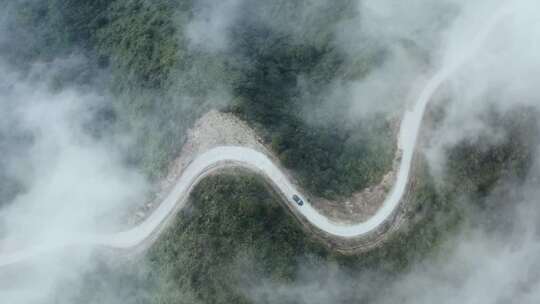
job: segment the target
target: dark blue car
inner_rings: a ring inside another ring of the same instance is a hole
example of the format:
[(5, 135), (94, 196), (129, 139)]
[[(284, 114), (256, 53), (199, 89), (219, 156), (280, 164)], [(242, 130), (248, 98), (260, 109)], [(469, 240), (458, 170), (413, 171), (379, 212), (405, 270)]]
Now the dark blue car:
[(304, 204), (303, 200), (297, 195), (295, 193), (292, 197), (295, 202), (300, 206), (302, 206)]

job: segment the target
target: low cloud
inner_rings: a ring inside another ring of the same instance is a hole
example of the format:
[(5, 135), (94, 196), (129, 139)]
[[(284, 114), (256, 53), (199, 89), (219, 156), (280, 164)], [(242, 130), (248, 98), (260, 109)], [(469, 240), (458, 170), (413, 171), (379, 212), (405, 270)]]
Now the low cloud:
[[(468, 61), (444, 84), (443, 93), (444, 99), (449, 100), (444, 107), (445, 116), (442, 121), (437, 122), (437, 128), (430, 147), (426, 152), (434, 169), (440, 172), (444, 166), (444, 158), (447, 150), (463, 140), (475, 141), (479, 136), (489, 137), (493, 143), (505, 139), (505, 130), (491, 126), (486, 116), (491, 112), (503, 115), (517, 109), (539, 110), (540, 104), (540, 92), (536, 84), (540, 79), (540, 65), (539, 48), (536, 37), (540, 37), (539, 22), (535, 16), (540, 7), (535, 1), (523, 0), (504, 5), (506, 13), (492, 30), (487, 39), (472, 59)], [(444, 34), (444, 48), (440, 50), (439, 62), (443, 67), (450, 64), (461, 52), (458, 47), (470, 44), (477, 33), (477, 28), (487, 21), (490, 15), (498, 11), (497, 1), (482, 1), (475, 4), (464, 5), (462, 14)]]
[[(17, 134), (8, 138), (0, 138), (0, 147), (3, 157), (0, 165), (7, 177), (19, 184), (20, 192), (11, 197), (0, 211), (1, 249), (15, 248), (20, 244), (64, 243), (76, 240), (79, 234), (109, 231), (119, 227), (118, 214), (123, 214), (136, 202), (144, 198), (148, 186), (144, 178), (133, 169), (123, 165), (121, 149), (114, 143), (130, 141), (118, 133), (97, 138), (87, 129), (106, 98), (94, 92), (75, 88), (51, 89), (46, 83), (50, 76), (48, 67), (26, 77), (0, 67), (0, 130), (0, 134)], [(490, 231), (480, 225), (464, 230), (444, 243), (442, 252), (416, 264), (404, 274), (391, 278), (377, 272), (348, 273), (331, 264), (325, 264), (315, 269), (306, 266), (299, 274), (299, 283), (283, 285), (269, 280), (262, 287), (244, 292), (257, 303), (282, 303), (288, 301), (311, 303), (347, 302), (360, 298), (373, 303), (536, 303), (540, 298), (540, 243), (538, 239), (538, 168), (534, 167), (525, 185), (509, 185), (513, 191), (522, 193), (524, 198), (490, 196), (487, 202), (505, 200), (511, 207), (503, 210), (516, 226), (509, 232)], [(395, 0), (367, 0), (357, 2), (357, 13), (330, 29), (336, 37), (332, 44), (345, 54), (347, 63), (354, 63), (358, 56), (384, 54), (380, 65), (370, 70), (360, 80), (338, 79), (322, 94), (326, 100), (319, 108), (304, 117), (317, 117), (316, 111), (329, 112), (337, 105), (345, 107), (350, 119), (365, 119), (379, 113), (400, 113), (415, 101), (415, 93), (433, 73), (452, 63), (482, 25), (503, 1), (416, 0), (405, 3)], [(539, 108), (540, 46), (539, 4), (532, 0), (506, 2), (511, 12), (497, 25), (478, 53), (447, 80), (434, 102), (445, 99), (444, 116), (438, 123), (426, 152), (430, 166), (443, 176), (447, 150), (464, 140), (486, 137), (497, 143), (508, 135), (485, 122), (484, 115), (490, 109), (503, 114), (521, 107)], [(62, 282), (77, 277), (91, 266), (92, 248), (82, 248), (61, 257), (44, 257), (47, 262), (31, 263), (27, 272), (11, 277), (0, 277), (0, 298), (9, 303), (26, 303), (46, 298)], [(220, 52), (230, 49), (230, 28), (241, 18), (245, 4), (243, 0), (230, 0), (213, 3), (205, 0), (198, 3), (194, 19), (187, 28), (186, 33), (192, 48)], [(322, 1), (306, 1), (306, 9), (289, 23), (283, 22), (270, 11), (262, 10), (260, 18), (270, 26), (300, 40), (316, 36), (302, 27), (319, 22), (317, 17), (334, 3)]]
[(240, 16), (240, 8), (245, 0), (226, 0), (217, 2), (205, 0), (196, 2), (194, 10), (194, 17), (187, 26), (185, 33), (192, 48), (212, 52), (217, 52), (229, 50), (230, 45), (230, 29)]
[[(129, 209), (145, 199), (148, 188), (145, 178), (134, 169), (124, 165), (121, 148), (126, 136), (115, 134), (108, 134), (97, 137), (92, 134), (98, 113), (106, 106), (105, 98), (92, 92), (82, 92), (75, 88), (52, 90), (45, 80), (49, 80), (41, 69), (29, 74), (39, 82), (3, 69), (0, 84), (0, 111), (3, 115), (2, 134), (12, 134), (12, 138), (0, 138), (3, 158), (9, 160), (5, 165), (7, 178), (15, 181), (21, 185), (20, 192), (2, 202), (4, 206), (0, 211), (0, 220), (2, 239), (0, 246), (3, 252), (13, 252), (26, 246), (33, 247), (55, 244), (61, 245), (76, 242), (82, 235), (108, 232), (118, 230)], [(75, 277), (90, 266), (92, 249), (84, 247), (66, 250), (50, 256), (46, 255), (38, 262), (30, 260), (28, 268), (21, 272), (29, 274), (18, 280), (21, 285), (12, 286), (6, 289), (1, 286), (14, 283), (13, 279), (0, 277), (0, 297), (8, 303), (25, 303), (46, 298), (60, 280)]]

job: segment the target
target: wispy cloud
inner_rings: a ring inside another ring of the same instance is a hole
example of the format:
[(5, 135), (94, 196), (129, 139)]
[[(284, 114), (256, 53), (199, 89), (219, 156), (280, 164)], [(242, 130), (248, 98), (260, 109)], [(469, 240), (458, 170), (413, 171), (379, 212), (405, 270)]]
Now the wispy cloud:
[[(21, 185), (21, 191), (4, 203), (4, 207), (0, 211), (0, 221), (2, 229), (2, 251), (7, 252), (25, 247), (37, 247), (54, 244), (62, 245), (76, 242), (83, 235), (117, 230), (128, 209), (144, 199), (148, 188), (145, 178), (134, 169), (124, 165), (120, 143), (126, 139), (124, 135), (112, 134), (96, 137), (91, 132), (96, 116), (106, 103), (104, 97), (92, 92), (82, 92), (75, 88), (52, 90), (47, 84), (48, 78), (40, 71), (30, 74), (41, 80), (35, 81), (3, 68), (0, 83), (0, 111), (2, 115), (2, 134), (12, 134), (12, 138), (1, 138), (3, 158), (10, 161), (6, 163), (7, 177)], [(5, 277), (0, 277), (0, 297), (10, 303), (28, 303), (34, 299), (46, 298), (59, 280), (75, 276), (90, 265), (92, 248), (83, 247), (70, 249), (51, 256), (46, 255), (37, 263), (29, 261), (29, 267), (21, 272), (29, 274), (19, 281), (21, 285), (3, 288), (15, 281)]]

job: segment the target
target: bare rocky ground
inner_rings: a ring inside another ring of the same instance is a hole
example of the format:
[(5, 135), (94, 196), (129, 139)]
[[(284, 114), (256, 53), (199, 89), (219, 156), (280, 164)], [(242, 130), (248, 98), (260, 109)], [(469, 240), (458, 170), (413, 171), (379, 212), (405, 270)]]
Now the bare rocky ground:
[[(292, 172), (280, 166), (280, 162), (262, 142), (261, 138), (245, 123), (232, 114), (219, 112), (214, 110), (202, 116), (188, 132), (187, 140), (178, 156), (169, 168), (167, 177), (160, 182), (156, 196), (154, 200), (138, 208), (135, 212), (135, 218), (130, 219), (130, 223), (137, 223), (144, 219), (162, 201), (189, 163), (202, 153), (216, 146), (231, 145), (249, 147), (264, 153), (270, 157), (288, 176), (292, 182), (297, 180)], [(333, 201), (309, 195), (295, 182), (298, 188), (321, 213), (336, 221), (343, 222), (355, 222), (364, 221), (371, 217), (376, 212), (383, 202), (388, 190), (393, 186), (401, 155), (399, 149), (393, 161), (393, 168), (382, 178), (381, 182), (377, 184), (355, 193), (349, 198)], [(395, 126), (400, 126), (397, 121)]]

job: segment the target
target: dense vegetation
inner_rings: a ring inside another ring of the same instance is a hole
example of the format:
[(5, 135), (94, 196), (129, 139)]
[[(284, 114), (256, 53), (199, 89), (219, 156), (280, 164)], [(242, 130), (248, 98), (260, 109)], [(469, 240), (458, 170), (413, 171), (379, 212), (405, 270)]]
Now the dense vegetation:
[(253, 288), (261, 283), (258, 275), (270, 276), (278, 280), (292, 280), (299, 267), (294, 257), (310, 252), (323, 256), (327, 254), (321, 246), (305, 235), (293, 219), (285, 215), (283, 210), (269, 194), (262, 183), (253, 177), (242, 177), (235, 175), (209, 178), (198, 186), (192, 197), (195, 204), (191, 209), (183, 211), (178, 218), (178, 224), (168, 231), (150, 252), (150, 258), (162, 283), (157, 293), (168, 303), (173, 303), (178, 292), (190, 294), (203, 303), (241, 303), (245, 301), (238, 287)]
[[(284, 165), (298, 173), (303, 183), (310, 191), (323, 196), (349, 195), (354, 191), (379, 181), (384, 173), (390, 168), (395, 149), (392, 131), (388, 122), (382, 115), (371, 119), (347, 123), (347, 107), (344, 101), (335, 100), (335, 108), (315, 123), (306, 123), (306, 112), (320, 107), (333, 80), (364, 74), (377, 63), (375, 59), (350, 66), (343, 55), (332, 42), (331, 32), (334, 24), (346, 17), (348, 11), (353, 11), (351, 1), (343, 1), (338, 4), (332, 2), (325, 12), (326, 22), (311, 24), (300, 39), (288, 32), (283, 33), (258, 20), (260, 12), (250, 13), (234, 31), (235, 52), (254, 64), (247, 67), (235, 89), (235, 94), (240, 99), (234, 110), (260, 132), (265, 140), (279, 156)], [(276, 14), (277, 24), (297, 17), (298, 10), (303, 9), (302, 4), (290, 4)], [(269, 10), (263, 6), (260, 10)], [(318, 32), (310, 36), (309, 32)]]
[(352, 64), (346, 60), (346, 56), (333, 46), (333, 25), (354, 12), (351, 0), (338, 3), (328, 2), (311, 16), (309, 24), (289, 24), (283, 28), (267, 23), (267, 12), (284, 20), (273, 20), (281, 25), (296, 19), (311, 7), (308, 1), (284, 1), (245, 3), (244, 14), (231, 28), (230, 49), (217, 51), (191, 47), (184, 29), (194, 17), (195, 1), (185, 0), (121, 0), (109, 1), (43, 0), (39, 1), (0, 2), (10, 13), (5, 23), (12, 36), (0, 41), (0, 54), (18, 69), (30, 69), (35, 62), (48, 62), (76, 55), (80, 60), (61, 65), (62, 72), (53, 74), (53, 85), (58, 88), (74, 85), (97, 88), (105, 95), (112, 91), (111, 108), (105, 117), (116, 130), (128, 130), (137, 135), (128, 159), (154, 177), (161, 177), (168, 163), (177, 155), (185, 139), (185, 132), (199, 116), (211, 108), (227, 109), (237, 114), (255, 128), (286, 165), (297, 173), (304, 185), (317, 194), (332, 197), (344, 195), (378, 181), (384, 172), (389, 169), (395, 148), (392, 131), (385, 117), (347, 123), (335, 123), (348, 113), (338, 100), (334, 116), (315, 125), (307, 122), (304, 116), (305, 109), (316, 108), (324, 101), (324, 92), (335, 79), (358, 79), (381, 60), (368, 51)]

